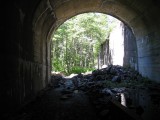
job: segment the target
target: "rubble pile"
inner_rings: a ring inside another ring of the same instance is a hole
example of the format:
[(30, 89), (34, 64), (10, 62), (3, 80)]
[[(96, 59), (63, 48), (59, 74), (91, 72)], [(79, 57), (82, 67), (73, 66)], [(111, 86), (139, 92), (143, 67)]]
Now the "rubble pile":
[[(128, 87), (135, 87), (135, 82), (139, 84), (143, 82), (145, 78), (144, 78), (136, 71), (130, 68), (125, 68), (121, 66), (117, 66), (111, 65), (105, 68), (99, 69), (93, 71), (89, 74), (79, 74), (75, 75), (71, 78), (66, 78), (63, 76), (57, 75), (53, 75), (52, 77), (52, 81), (57, 81), (55, 86), (63, 86), (63, 93), (61, 99), (65, 100), (71, 98), (73, 95), (75, 90), (77, 90), (76, 94), (78, 91), (82, 91), (88, 95), (90, 99), (91, 103), (92, 103), (96, 110), (98, 115), (103, 118), (112, 117), (108, 115), (110, 115), (111, 109), (112, 109), (110, 105), (111, 101), (116, 101), (123, 105), (124, 106), (129, 108), (133, 108), (132, 99), (129, 94), (128, 92), (130, 88)], [(65, 95), (64, 91), (72, 91), (68, 94), (67, 92)]]
[[(15, 114), (7, 115), (8, 120), (34, 120), (43, 119), (48, 120), (52, 119), (57, 120), (91, 120), (89, 119), (96, 120), (142, 120), (146, 118), (156, 118), (156, 117), (160, 118), (160, 84), (154, 84), (146, 80), (149, 80), (142, 77), (138, 72), (133, 70), (129, 68), (125, 68), (120, 66), (114, 66), (112, 65), (105, 68), (95, 70), (92, 72), (77, 74), (73, 74), (69, 76), (65, 76), (59, 72), (53, 72), (51, 78), (51, 85), (50, 85), (38, 93), (37, 97), (32, 101)], [(152, 113), (149, 111), (154, 111)]]
[[(95, 91), (99, 91), (98, 92), (97, 94), (99, 95), (102, 93), (107, 95), (109, 94), (113, 96), (114, 94), (114, 97), (123, 92), (124, 93), (127, 88), (128, 88), (130, 84), (133, 85), (133, 83), (142, 83), (145, 78), (144, 78), (136, 71), (130, 68), (125, 68), (121, 66), (115, 65), (117, 66), (111, 65), (105, 68), (95, 70), (90, 74), (79, 74), (75, 75), (71, 78), (66, 78), (63, 76), (59, 74), (53, 74), (51, 78), (51, 80), (53, 84), (55, 87), (59, 87), (61, 85), (68, 89), (78, 89), (88, 93), (96, 94)], [(68, 80), (72, 81), (72, 83), (68, 81)], [(131, 87), (135, 87), (135, 85)], [(118, 89), (115, 88), (118, 87)], [(71, 84), (69, 85), (66, 84)]]
[(130, 81), (131, 80), (136, 80), (136, 81), (143, 78), (142, 77), (137, 71), (136, 71), (130, 68), (125, 68), (121, 66), (116, 65), (118, 66), (109, 65), (111, 66), (98, 70), (96, 70), (92, 72), (92, 77), (93, 75), (94, 80), (112, 80), (114, 82), (120, 82), (122, 80)]

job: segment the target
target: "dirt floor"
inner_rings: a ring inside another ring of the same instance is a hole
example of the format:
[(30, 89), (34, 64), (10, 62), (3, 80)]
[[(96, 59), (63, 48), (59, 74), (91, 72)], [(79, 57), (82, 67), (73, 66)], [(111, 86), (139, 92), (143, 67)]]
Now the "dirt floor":
[(126, 117), (126, 114), (121, 114), (121, 110), (119, 111), (112, 106), (111, 110), (109, 106), (111, 105), (110, 103), (108, 107), (108, 101), (106, 105), (106, 99), (102, 98), (102, 96), (93, 92), (92, 96), (86, 92), (82, 91), (83, 90), (74, 89), (73, 84), (70, 80), (66, 80), (65, 85), (60, 86), (56, 88), (52, 87), (50, 89), (46, 90), (38, 97), (33, 101), (27, 105), (23, 108), (16, 114), (12, 116), (10, 116), (8, 120), (107, 120), (105, 119), (112, 120), (119, 120), (123, 119), (124, 120), (129, 120), (127, 119), (131, 117)]
[(40, 100), (35, 103), (29, 108), (25, 111), (24, 116), (22, 116), (22, 120), (76, 120), (88, 120), (92, 119), (94, 120), (98, 120), (94, 110), (93, 111), (92, 106), (89, 101), (87, 97), (84, 93), (80, 92), (78, 93), (74, 93), (67, 98), (63, 97), (62, 93), (62, 88), (55, 88), (57, 89), (52, 89), (52, 90), (47, 92)]
[(84, 92), (76, 90), (65, 89), (62, 85), (61, 87), (57, 88), (53, 88), (47, 91), (42, 95), (34, 101), (29, 104), (22, 109), (18, 114), (9, 118), (9, 120), (98, 120), (98, 118), (91, 103), (90, 104), (88, 96), (84, 94)]

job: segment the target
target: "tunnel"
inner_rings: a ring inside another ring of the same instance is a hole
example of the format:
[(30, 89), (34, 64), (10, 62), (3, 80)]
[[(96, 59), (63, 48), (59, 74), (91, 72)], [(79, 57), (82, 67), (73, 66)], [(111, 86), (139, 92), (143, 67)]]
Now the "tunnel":
[(2, 33), (1, 46), (2, 52), (1, 56), (2, 64), (1, 75), (2, 73), (1, 82), (0, 92), (1, 100), (1, 110), (3, 115), (8, 113), (19, 109), (27, 103), (33, 100), (40, 90), (44, 89), (46, 87), (50, 84), (51, 64), (51, 50), (50, 46), (51, 38), (52, 33), (65, 21), (70, 18), (74, 16), (82, 13), (91, 12), (98, 12), (107, 14), (112, 16), (124, 22), (126, 26), (131, 30), (135, 37), (136, 47), (136, 57), (135, 68), (142, 76), (147, 77), (158, 84), (160, 81), (160, 36), (160, 18), (158, 14), (160, 10), (160, 2), (157, 0), (12, 0), (8, 0), (3, 3), (1, 23), (1, 29)]

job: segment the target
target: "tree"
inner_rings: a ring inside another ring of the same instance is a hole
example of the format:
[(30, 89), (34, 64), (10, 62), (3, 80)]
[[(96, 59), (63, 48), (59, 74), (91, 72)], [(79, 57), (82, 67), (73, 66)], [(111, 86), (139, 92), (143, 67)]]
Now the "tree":
[(113, 27), (113, 26), (109, 25), (108, 22), (108, 16), (104, 14), (98, 13), (84, 13), (86, 14), (81, 14), (73, 17), (62, 24), (53, 34), (52, 40), (53, 46), (52, 51), (53, 55), (52, 60), (52, 66), (54, 71), (61, 71), (65, 72), (69, 74), (76, 71), (77, 72), (84, 72), (91, 69), (94, 69), (94, 67), (97, 63), (97, 59), (99, 52), (101, 44), (105, 42), (109, 35)]

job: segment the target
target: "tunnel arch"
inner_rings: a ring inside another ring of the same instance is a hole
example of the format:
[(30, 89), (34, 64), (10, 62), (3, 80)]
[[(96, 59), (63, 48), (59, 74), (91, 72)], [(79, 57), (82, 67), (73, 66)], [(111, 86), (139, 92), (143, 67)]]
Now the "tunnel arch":
[[(98, 12), (110, 15), (122, 21), (127, 25), (130, 27), (136, 38), (137, 50), (138, 57), (137, 58), (138, 63), (137, 64), (137, 69), (142, 75), (158, 81), (159, 76), (157, 72), (153, 75), (154, 68), (152, 68), (156, 66), (152, 66), (152, 61), (151, 57), (148, 57), (145, 52), (148, 52), (144, 49), (150, 50), (150, 46), (145, 47), (141, 44), (150, 44), (148, 43), (150, 40), (149, 35), (153, 33), (153, 26), (150, 22), (149, 18), (145, 16), (145, 10), (153, 6), (153, 5), (152, 1), (143, 2), (141, 1), (116, 0), (87, 0), (89, 1), (83, 0), (63, 0), (59, 1), (53, 0), (42, 0), (35, 12), (34, 18), (33, 19), (34, 41), (36, 43), (34, 49), (38, 49), (41, 50), (42, 54), (37, 56), (35, 56), (35, 60), (42, 60), (38, 62), (41, 62), (45, 64), (47, 63), (47, 66), (50, 66), (50, 52), (49, 54), (50, 48), (49, 43), (50, 41), (52, 32), (56, 30), (58, 27), (60, 25), (65, 21), (70, 18), (81, 13), (92, 12)], [(48, 70), (48, 72), (50, 71), (50, 67), (49, 67), (44, 71)], [(150, 64), (149, 69), (146, 69), (148, 64)], [(49, 74), (51, 73), (46, 73), (48, 76), (48, 82), (49, 80)], [(155, 10), (158, 8), (154, 8)]]
[(160, 83), (160, 51), (160, 18), (158, 14), (160, 10), (160, 2), (157, 0), (12, 0), (8, 1), (3, 1), (2, 4), (2, 16), (1, 29), (3, 37), (1, 46), (3, 54), (1, 54), (2, 66), (2, 75), (0, 91), (0, 95), (2, 99), (2, 105), (1, 110), (4, 112), (12, 111), (28, 102), (38, 94), (38, 92), (49, 85), (50, 81), (50, 71), (51, 67), (50, 62), (50, 40), (52, 32), (61, 24), (67, 19), (80, 13), (89, 12), (98, 12), (108, 14), (117, 18), (122, 21), (130, 27), (136, 38), (137, 50), (138, 71), (144, 76), (149, 77), (153, 81)]
[[(45, 19), (46, 18), (42, 18), (42, 15), (47, 14), (49, 14), (48, 17), (52, 17), (54, 19), (50, 20), (52, 21), (46, 20), (51, 23), (51, 27), (48, 27), (49, 31), (47, 36), (50, 37), (50, 35), (54, 29), (68, 19), (79, 14), (89, 12), (98, 12), (110, 15), (122, 21), (129, 26), (130, 26), (135, 35), (136, 36), (140, 35), (138, 34), (147, 34), (147, 28), (144, 23), (143, 19), (141, 19), (142, 13), (137, 10), (133, 9), (134, 8), (130, 6), (126, 6), (129, 4), (127, 2), (125, 3), (126, 0), (120, 0), (122, 1), (116, 0), (100, 0), (102, 1), (96, 0), (91, 0), (87, 1), (83, 0), (79, 1), (75, 0), (70, 0), (58, 2), (56, 2), (53, 0), (49, 0), (46, 2), (42, 0), (42, 1), (39, 7), (41, 7), (35, 12), (35, 16), (33, 21), (41, 21)], [(42, 8), (41, 5), (42, 3), (43, 7), (45, 3), (46, 5), (46, 7)], [(35, 22), (33, 26), (38, 25)], [(138, 27), (136, 26), (137, 24), (138, 22)], [(40, 10), (41, 8), (41, 12)], [(140, 32), (141, 29), (141, 33)]]

